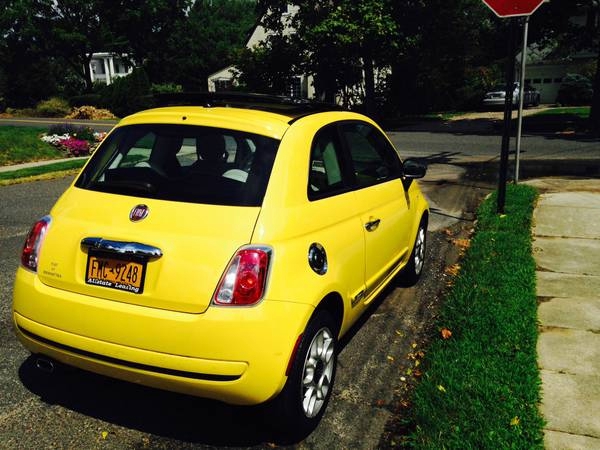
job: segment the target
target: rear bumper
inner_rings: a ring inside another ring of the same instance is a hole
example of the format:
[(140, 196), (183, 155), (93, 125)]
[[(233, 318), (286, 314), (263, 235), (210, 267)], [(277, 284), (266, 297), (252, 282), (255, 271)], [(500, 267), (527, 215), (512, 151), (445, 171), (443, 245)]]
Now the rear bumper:
[(285, 371), (295, 342), (312, 313), (312, 307), (288, 302), (265, 301), (253, 308), (210, 307), (204, 314), (190, 314), (159, 310), (94, 298), (60, 290), (43, 285), (35, 274), (19, 268), (15, 282), (13, 316), (16, 334), (25, 347), (33, 353), (45, 355), (63, 363), (108, 376), (149, 386), (218, 400), (233, 404), (249, 405), (261, 403), (275, 396), (283, 387), (286, 380)]

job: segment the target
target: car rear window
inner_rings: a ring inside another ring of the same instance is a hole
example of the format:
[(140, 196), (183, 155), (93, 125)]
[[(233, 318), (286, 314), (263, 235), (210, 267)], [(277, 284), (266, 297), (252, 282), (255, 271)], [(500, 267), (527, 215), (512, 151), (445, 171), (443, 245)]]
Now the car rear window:
[(126, 126), (115, 129), (98, 149), (76, 182), (76, 186), (80, 188), (131, 196), (184, 202), (239, 206), (261, 206), (279, 142), (272, 138), (246, 132), (208, 127), (180, 125), (149, 124)]

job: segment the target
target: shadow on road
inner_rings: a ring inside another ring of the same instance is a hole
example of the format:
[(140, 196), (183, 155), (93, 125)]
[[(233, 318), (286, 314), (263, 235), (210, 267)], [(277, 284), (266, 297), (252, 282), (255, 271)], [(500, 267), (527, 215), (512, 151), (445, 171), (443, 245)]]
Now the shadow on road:
[(60, 367), (58, 371), (51, 374), (43, 372), (35, 367), (35, 357), (31, 356), (20, 366), (19, 375), (24, 386), (46, 403), (52, 405), (56, 404), (77, 412), (103, 421), (154, 435), (186, 442), (216, 446), (252, 446), (273, 441), (272, 436), (261, 421), (262, 411), (256, 407), (239, 407), (226, 405), (222, 403), (145, 387), (72, 368)]

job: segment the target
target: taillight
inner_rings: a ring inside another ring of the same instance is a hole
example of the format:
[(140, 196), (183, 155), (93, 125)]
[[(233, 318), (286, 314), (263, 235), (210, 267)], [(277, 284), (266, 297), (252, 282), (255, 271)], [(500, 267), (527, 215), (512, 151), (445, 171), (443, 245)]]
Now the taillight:
[(218, 305), (251, 305), (261, 300), (264, 294), (271, 255), (271, 249), (267, 247), (246, 247), (239, 250), (232, 259), (224, 273), (220, 281), (212, 302)]
[(21, 256), (21, 262), (23, 266), (33, 271), (37, 271), (39, 254), (42, 243), (48, 227), (51, 221), (50, 216), (45, 216), (34, 224), (24, 244)]

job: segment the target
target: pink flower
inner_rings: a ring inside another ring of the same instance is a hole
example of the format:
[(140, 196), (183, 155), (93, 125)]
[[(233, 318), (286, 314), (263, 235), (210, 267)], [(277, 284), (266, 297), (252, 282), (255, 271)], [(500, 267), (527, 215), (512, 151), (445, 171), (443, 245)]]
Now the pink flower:
[(89, 143), (85, 140), (78, 139), (73, 137), (67, 137), (69, 138), (59, 140), (59, 145), (65, 149), (68, 153), (74, 156), (86, 155), (89, 154), (90, 148)]

